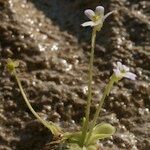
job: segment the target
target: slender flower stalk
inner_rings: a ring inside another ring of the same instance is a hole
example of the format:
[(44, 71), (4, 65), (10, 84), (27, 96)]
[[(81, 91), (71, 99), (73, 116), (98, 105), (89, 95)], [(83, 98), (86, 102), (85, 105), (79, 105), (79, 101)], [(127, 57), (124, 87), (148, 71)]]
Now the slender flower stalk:
[(92, 74), (93, 70), (93, 66), (94, 54), (95, 41), (96, 37), (96, 28), (93, 28), (92, 36), (91, 45), (91, 53), (90, 58), (89, 71), (89, 75), (88, 79), (89, 77), (88, 82), (89, 80), (88, 87), (88, 96), (86, 109), (85, 116), (85, 123), (83, 124), (82, 137), (81, 143), (84, 143), (85, 138), (87, 130), (88, 130), (89, 122), (89, 118), (90, 110), (92, 95), (92, 82), (93, 72)]
[(96, 112), (94, 116), (94, 118), (92, 122), (91, 126), (89, 130), (89, 133), (86, 140), (87, 143), (90, 138), (92, 134), (93, 128), (94, 128), (99, 115), (101, 110), (104, 103), (104, 101), (106, 97), (107, 96), (109, 95), (112, 88), (114, 84), (114, 83), (118, 83), (123, 77), (125, 77), (129, 79), (134, 80), (136, 79), (136, 75), (133, 73), (129, 72), (129, 68), (121, 63), (122, 62), (117, 62), (116, 68), (112, 70), (114, 71), (114, 72), (110, 78), (110, 80), (104, 91), (104, 92), (98, 106), (96, 110)]
[(104, 101), (107, 95), (108, 96), (109, 95), (111, 88), (112, 90), (113, 85), (116, 80), (116, 78), (114, 74), (111, 76), (111, 77), (109, 82), (105, 89), (99, 104), (96, 110), (96, 112), (94, 116), (94, 118), (92, 122), (91, 126), (89, 130), (89, 133), (87, 137), (86, 142), (88, 142), (88, 141), (91, 136), (93, 129), (94, 128), (99, 115), (101, 110), (104, 103)]
[(84, 12), (85, 14), (91, 21), (86, 22), (81, 25), (84, 27), (89, 26), (93, 27), (92, 35), (91, 46), (91, 51), (89, 67), (89, 77), (88, 82), (89, 80), (88, 87), (88, 96), (86, 109), (85, 114), (85, 122), (83, 123), (82, 132), (81, 144), (84, 144), (86, 137), (89, 126), (89, 121), (90, 109), (92, 97), (92, 84), (93, 68), (94, 52), (96, 36), (96, 32), (101, 30), (101, 29), (103, 25), (103, 23), (107, 17), (113, 13), (114, 12), (111, 12), (107, 13), (104, 17), (104, 7), (100, 6), (97, 6), (95, 10), (95, 13), (93, 10), (89, 9), (85, 10)]
[(33, 108), (29, 102), (29, 101), (23, 89), (20, 81), (18, 76), (17, 75), (15, 68), (18, 67), (19, 63), (17, 61), (13, 61), (10, 59), (8, 59), (7, 62), (7, 68), (9, 72), (13, 75), (14, 75), (14, 76), (16, 80), (22, 95), (25, 101), (25, 102), (30, 110), (37, 119), (47, 128), (51, 131), (54, 136), (59, 136), (62, 132), (60, 128), (53, 123), (52, 122), (48, 122), (44, 120), (35, 112)]
[(56, 124), (54, 127), (54, 124), (52, 122), (48, 122), (44, 120), (35, 112), (33, 108), (29, 102), (28, 98), (27, 98), (25, 93), (23, 89), (20, 81), (15, 71), (14, 74), (14, 75), (16, 79), (18, 85), (22, 95), (28, 107), (34, 116), (47, 128), (52, 131), (52, 135), (53, 134), (56, 136), (60, 135), (61, 132), (60, 131), (58, 128), (55, 128)]

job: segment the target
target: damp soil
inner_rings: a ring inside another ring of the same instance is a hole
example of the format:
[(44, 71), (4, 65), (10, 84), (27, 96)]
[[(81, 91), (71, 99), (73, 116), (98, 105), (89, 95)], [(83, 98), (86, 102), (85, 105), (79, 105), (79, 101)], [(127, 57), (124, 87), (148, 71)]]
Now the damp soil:
[(48, 121), (53, 121), (68, 130), (74, 131), (80, 127), (81, 119), (84, 114), (84, 110), (87, 96), (87, 77), (90, 47), (91, 28), (82, 28), (80, 24), (87, 20), (83, 12), (87, 8), (94, 8), (98, 5), (103, 5), (107, 12), (117, 9), (117, 12), (107, 19), (104, 24), (102, 31), (98, 33), (95, 50), (93, 89), (93, 101), (91, 110), (91, 114), (95, 112), (95, 107), (101, 97), (104, 87), (112, 73), (113, 65), (116, 61), (121, 61), (132, 69), (130, 70), (137, 74), (137, 81), (131, 81), (124, 79), (117, 85), (115, 85), (110, 95), (107, 99), (98, 122), (109, 122), (117, 128), (117, 132), (112, 138), (100, 141), (100, 146), (102, 150), (150, 150), (150, 115), (149, 111), (150, 107), (150, 34), (149, 10), (150, 4), (149, 0), (103, 0), (99, 1), (87, 0), (83, 1), (77, 0), (73, 1), (67, 0), (0, 0), (0, 150), (49, 150), (54, 149), (49, 144), (52, 139), (51, 133), (46, 129), (36, 120), (28, 109), (24, 102), (17, 85), (13, 77), (9, 75), (5, 68), (7, 58), (17, 59), (20, 63), (18, 72), (20, 79), (33, 107), (39, 115)]

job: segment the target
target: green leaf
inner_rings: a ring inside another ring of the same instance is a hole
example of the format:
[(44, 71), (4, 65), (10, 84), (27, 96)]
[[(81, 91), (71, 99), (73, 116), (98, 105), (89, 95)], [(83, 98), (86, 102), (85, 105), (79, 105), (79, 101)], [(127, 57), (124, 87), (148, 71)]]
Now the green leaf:
[(68, 150), (86, 150), (86, 148), (82, 148), (77, 144), (71, 143), (69, 144), (68, 145)]
[(93, 134), (111, 134), (111, 135), (115, 132), (115, 128), (110, 124), (106, 123), (103, 123), (96, 125), (93, 130)]
[(74, 143), (79, 143), (80, 141), (80, 140), (82, 133), (81, 131), (77, 131), (79, 132), (69, 133), (64, 133), (64, 139), (67, 139), (69, 141), (67, 142)]
[(58, 126), (52, 122), (49, 122), (45, 121), (46, 124), (48, 124), (48, 127), (51, 131), (53, 135), (57, 136), (61, 134), (62, 133), (62, 129)]
[(98, 150), (98, 149), (97, 145), (90, 145), (86, 147), (85, 146), (81, 147), (77, 144), (70, 143), (69, 145), (68, 143), (68, 150)]
[(110, 124), (104, 123), (100, 124), (99, 124), (94, 127), (92, 134), (87, 144), (87, 145), (91, 144), (95, 144), (98, 140), (106, 138), (111, 136), (115, 133), (116, 129)]
[(85, 147), (81, 147), (77, 144), (71, 143), (68, 145), (68, 149), (71, 150), (98, 150), (97, 147), (98, 149), (97, 145), (91, 145), (87, 147), (83, 146)]
[(91, 145), (86, 148), (88, 150), (98, 150), (98, 148), (96, 144), (95, 145)]

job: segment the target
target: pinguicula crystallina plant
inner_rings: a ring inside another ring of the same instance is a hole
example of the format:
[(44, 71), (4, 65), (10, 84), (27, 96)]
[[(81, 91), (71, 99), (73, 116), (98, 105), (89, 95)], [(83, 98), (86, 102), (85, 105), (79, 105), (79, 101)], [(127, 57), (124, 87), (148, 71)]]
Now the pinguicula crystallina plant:
[(98, 106), (94, 115), (93, 120), (89, 120), (90, 111), (92, 96), (92, 72), (93, 68), (94, 52), (96, 33), (102, 29), (103, 23), (107, 17), (113, 13), (113, 12), (107, 13), (109, 14), (104, 15), (104, 8), (101, 6), (97, 6), (95, 10), (95, 13), (94, 11), (89, 9), (85, 10), (85, 14), (91, 21), (86, 22), (82, 24), (83, 27), (87, 26), (91, 26), (93, 29), (91, 43), (91, 51), (89, 67), (88, 92), (87, 98), (87, 103), (85, 113), (85, 117), (83, 118), (81, 130), (72, 132), (64, 132), (62, 128), (52, 122), (48, 122), (40, 117), (34, 110), (29, 101), (24, 91), (19, 78), (17, 74), (16, 69), (19, 65), (18, 61), (13, 61), (10, 59), (7, 60), (7, 68), (11, 74), (15, 76), (17, 82), (20, 89), (22, 95), (28, 107), (33, 114), (45, 127), (49, 129), (54, 136), (55, 138), (59, 137), (59, 142), (57, 141), (52, 142), (58, 144), (64, 144), (64, 143), (68, 146), (63, 149), (78, 150), (98, 150), (99, 148), (98, 144), (99, 140), (110, 137), (114, 134), (116, 130), (112, 125), (107, 123), (103, 123), (97, 124), (97, 120), (99, 116), (101, 110), (105, 99), (109, 94), (114, 84), (114, 83), (118, 83), (121, 79), (125, 77), (129, 79), (134, 80), (136, 79), (136, 75), (130, 72), (129, 73), (129, 68), (124, 65), (120, 62), (117, 62), (116, 66), (117, 67), (112, 70), (114, 71), (109, 81), (104, 90), (102, 97), (99, 102)]

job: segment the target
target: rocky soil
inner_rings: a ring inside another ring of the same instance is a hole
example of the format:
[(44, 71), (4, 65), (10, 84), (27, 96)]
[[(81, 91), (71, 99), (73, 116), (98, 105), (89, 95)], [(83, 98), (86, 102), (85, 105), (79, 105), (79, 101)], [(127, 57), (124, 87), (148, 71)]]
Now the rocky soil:
[(124, 78), (117, 86), (116, 84), (106, 101), (99, 122), (103, 121), (113, 124), (117, 129), (116, 133), (111, 139), (101, 140), (101, 150), (150, 150), (150, 89), (150, 10), (150, 2), (147, 0), (103, 0), (99, 1), (87, 0), (82, 1), (78, 0), (71, 1), (69, 0), (0, 0), (0, 150), (49, 150), (54, 149), (48, 144), (51, 140), (51, 133), (46, 129), (36, 120), (28, 109), (24, 102), (17, 85), (13, 77), (9, 75), (5, 68), (7, 58), (11, 58), (20, 61), (19, 72), (19, 76), (32, 105), (39, 115), (48, 121), (52, 120), (68, 130), (75, 130), (78, 128), (84, 113), (87, 91), (87, 77), (90, 47), (91, 28), (82, 28), (80, 24), (87, 20), (83, 12), (87, 8), (94, 8), (98, 5), (103, 5), (107, 12), (117, 9), (117, 12), (107, 19), (101, 32), (98, 33), (95, 53), (94, 70), (93, 95), (92, 114), (94, 113), (96, 104), (101, 96), (105, 85), (108, 81), (113, 69), (113, 64), (117, 61), (121, 61), (132, 69), (130, 70), (137, 74), (137, 81), (130, 81)]

